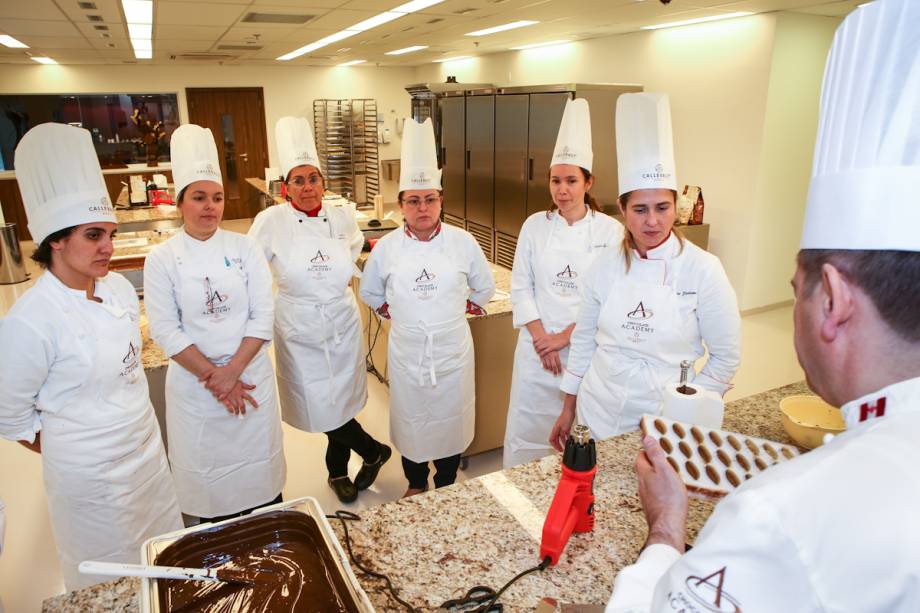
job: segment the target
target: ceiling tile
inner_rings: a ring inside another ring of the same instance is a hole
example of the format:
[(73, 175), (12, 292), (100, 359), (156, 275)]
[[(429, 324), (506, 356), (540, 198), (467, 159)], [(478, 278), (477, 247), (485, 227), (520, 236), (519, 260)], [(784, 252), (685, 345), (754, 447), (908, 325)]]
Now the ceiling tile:
[(193, 40), (202, 39), (214, 41), (224, 34), (227, 28), (223, 27), (213, 26), (184, 25), (163, 25), (157, 24), (154, 28), (154, 40), (165, 39), (180, 39)]
[(245, 6), (230, 4), (220, 4), (208, 2), (179, 2), (161, 0), (155, 3), (155, 14), (154, 21), (155, 25), (186, 25), (209, 26), (228, 26), (234, 23), (247, 12)]
[[(26, 37), (35, 36), (80, 36), (80, 33), (74, 25), (67, 21), (22, 20), (20, 19), (0, 19), (0, 31), (18, 38), (20, 36)], [(21, 42), (28, 43), (28, 41), (24, 40)]]
[(51, 21), (58, 20), (56, 21), (66, 20), (67, 18), (52, 0), (3, 0), (0, 4), (0, 19), (35, 19)]

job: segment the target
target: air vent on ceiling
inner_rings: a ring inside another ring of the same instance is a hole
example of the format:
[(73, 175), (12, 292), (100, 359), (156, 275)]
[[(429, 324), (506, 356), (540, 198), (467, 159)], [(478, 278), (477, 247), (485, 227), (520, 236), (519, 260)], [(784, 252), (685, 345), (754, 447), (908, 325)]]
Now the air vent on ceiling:
[(474, 8), (466, 8), (458, 10), (452, 12), (455, 14), (458, 15), (465, 15), (476, 11), (476, 9)]
[(84, 10), (96, 10), (97, 8), (96, 4), (93, 2), (84, 2), (82, 1), (77, 3), (79, 8), (83, 9)]
[(110, 43), (107, 43), (107, 47), (110, 48), (116, 48), (116, 44), (112, 42), (108, 42)]
[(313, 19), (316, 15), (294, 14), (270, 13), (249, 12), (245, 15), (241, 21), (248, 23), (292, 24), (298, 25), (303, 24)]
[(414, 29), (414, 26), (409, 26), (402, 29), (401, 32), (406, 32), (411, 30)]
[(98, 31), (108, 31), (109, 27), (106, 25), (93, 25), (94, 29)]
[(110, 34), (106, 32), (103, 32), (99, 34), (101, 38), (106, 39), (111, 38), (111, 36)]
[(237, 56), (229, 54), (207, 53), (186, 53), (173, 56), (176, 59), (187, 61), (227, 61), (237, 59)]
[(102, 16), (98, 15), (87, 15), (87, 19), (92, 22), (102, 22), (103, 20)]
[(426, 22), (426, 24), (433, 24), (438, 23), (444, 20), (443, 18), (434, 18)]
[(122, 60), (122, 63), (127, 64), (137, 64), (137, 61), (135, 60)]
[(222, 44), (217, 47), (219, 50), (232, 51), (257, 51), (263, 49), (263, 46), (259, 45), (242, 45), (226, 44)]

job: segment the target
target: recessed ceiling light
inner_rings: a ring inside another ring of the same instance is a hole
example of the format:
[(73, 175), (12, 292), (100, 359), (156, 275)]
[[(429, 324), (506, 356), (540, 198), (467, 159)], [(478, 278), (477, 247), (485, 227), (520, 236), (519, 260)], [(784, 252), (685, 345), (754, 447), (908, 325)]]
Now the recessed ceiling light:
[(526, 20), (521, 20), (505, 24), (472, 32), (467, 33), (466, 36), (483, 36), (505, 31), (538, 24), (538, 21)]
[(384, 53), (387, 55), (400, 55), (422, 50), (428, 48), (427, 44), (424, 46), (418, 45), (416, 46), (412, 46), (388, 52)]
[(352, 66), (364, 63), (367, 61), (363, 59), (357, 59), (359, 60), (354, 60), (338, 64), (339, 67), (343, 67)]
[(281, 56), (275, 59), (285, 61), (290, 60), (343, 39), (356, 35), (358, 32), (344, 30), (321, 39)]
[(122, 0), (122, 5), (127, 23), (132, 24), (153, 24), (153, 3), (149, 0)]
[(32, 56), (30, 59), (34, 61), (39, 63), (48, 65), (57, 64), (56, 61), (49, 57)]
[(406, 13), (387, 11), (389, 12), (384, 12), (347, 28), (350, 31), (362, 32), (405, 16)]
[(152, 40), (135, 39), (131, 39), (131, 43), (136, 52), (142, 50), (147, 51), (152, 50)]
[(130, 39), (152, 40), (152, 24), (137, 24), (129, 23), (128, 26), (127, 25)]
[(473, 56), (456, 56), (452, 57), (433, 60), (434, 63), (441, 63), (469, 59)]
[(511, 50), (523, 50), (543, 47), (559, 45), (569, 43), (573, 41), (566, 39), (559, 39), (561, 40), (547, 41), (549, 42), (536, 43), (512, 47)]
[(446, 0), (413, 0), (390, 10), (395, 12), (412, 13), (440, 3)]
[(5, 35), (0, 35), (0, 44), (1, 44), (9, 48), (29, 48), (27, 45), (12, 37), (4, 34)]
[(734, 12), (725, 14), (717, 15), (667, 23), (648, 26), (642, 26), (641, 29), (646, 30), (654, 30), (702, 23), (720, 20), (730, 19), (740, 17), (749, 16), (753, 14), (752, 12)]
[(134, 52), (137, 59), (152, 59), (152, 49), (139, 49), (135, 48)]

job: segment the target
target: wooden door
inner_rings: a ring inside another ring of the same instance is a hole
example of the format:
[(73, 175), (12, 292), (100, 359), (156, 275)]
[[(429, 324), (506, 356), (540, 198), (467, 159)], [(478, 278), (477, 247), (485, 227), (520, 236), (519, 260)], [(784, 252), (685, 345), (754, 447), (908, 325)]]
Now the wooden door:
[(221, 166), (225, 192), (225, 204), (224, 219), (239, 219), (252, 218), (259, 212), (258, 199), (248, 197), (250, 187), (246, 182), (246, 178), (261, 178), (269, 162), (263, 93), (262, 88), (185, 88), (190, 122), (211, 129), (215, 139)]

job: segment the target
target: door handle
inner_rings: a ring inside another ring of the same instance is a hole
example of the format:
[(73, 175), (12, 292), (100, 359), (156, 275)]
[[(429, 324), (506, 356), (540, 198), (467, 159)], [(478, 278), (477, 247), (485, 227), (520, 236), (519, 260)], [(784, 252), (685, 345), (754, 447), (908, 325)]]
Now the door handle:
[(533, 162), (534, 162), (533, 158), (528, 158), (528, 180), (531, 181), (533, 180)]
[(248, 153), (241, 153), (237, 155), (242, 158), (247, 161), (248, 161)]

